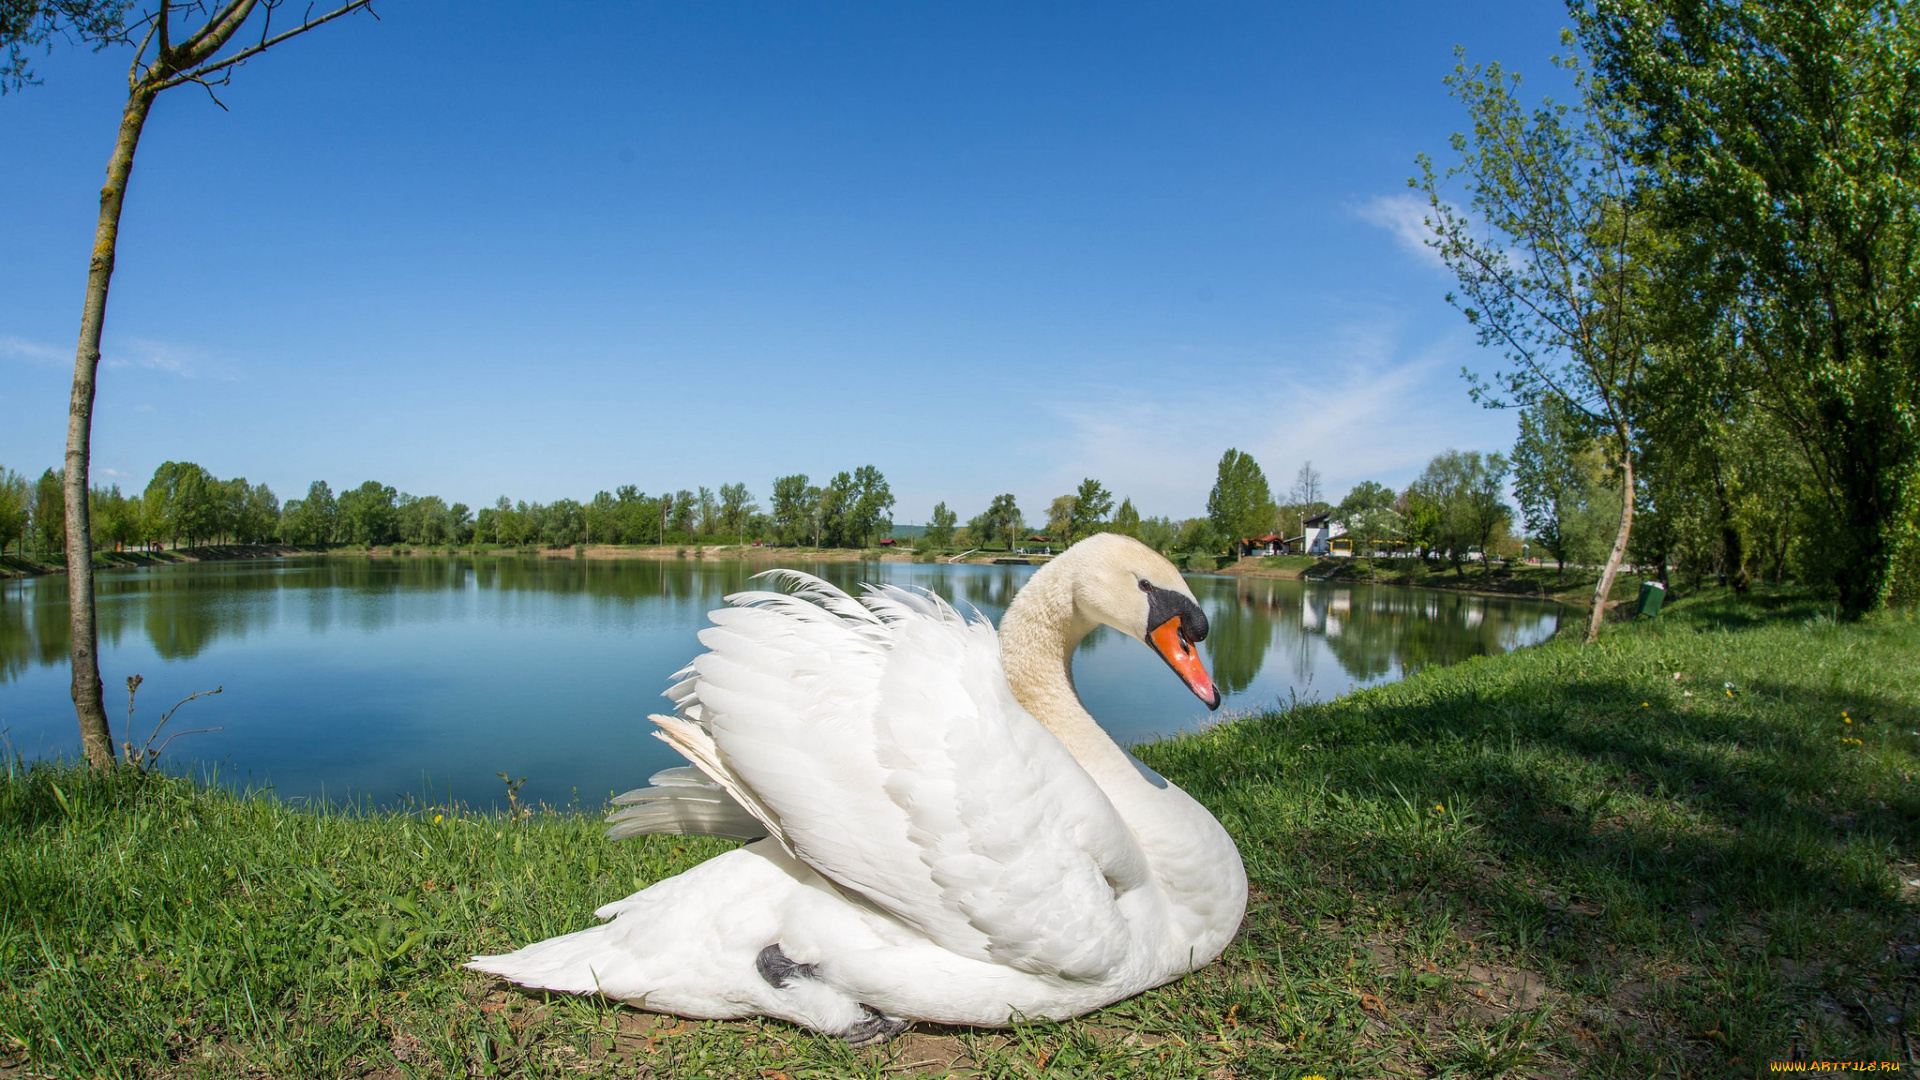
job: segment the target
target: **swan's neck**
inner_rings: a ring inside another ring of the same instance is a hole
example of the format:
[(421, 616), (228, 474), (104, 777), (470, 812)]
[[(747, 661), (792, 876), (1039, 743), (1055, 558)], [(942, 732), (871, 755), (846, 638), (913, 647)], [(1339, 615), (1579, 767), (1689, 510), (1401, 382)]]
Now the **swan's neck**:
[(1002, 661), (1010, 687), (1019, 703), (1048, 729), (1095, 779), (1111, 792), (1110, 781), (1125, 778), (1140, 779), (1129, 758), (1098, 725), (1080, 702), (1072, 680), (1071, 661), (1079, 642), (1099, 624), (1077, 613), (1070, 576), (1048, 572), (1067, 569), (1057, 561), (1035, 574), (1018, 593), (1002, 619), (1000, 634)]

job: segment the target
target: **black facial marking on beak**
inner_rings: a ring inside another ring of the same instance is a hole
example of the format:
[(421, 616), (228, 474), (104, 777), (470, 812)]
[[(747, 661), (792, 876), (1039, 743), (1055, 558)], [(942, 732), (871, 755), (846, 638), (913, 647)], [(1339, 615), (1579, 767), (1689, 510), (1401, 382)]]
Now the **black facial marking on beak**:
[(1221, 697), (1193, 644), (1204, 639), (1209, 631), (1206, 616), (1192, 599), (1178, 592), (1157, 587), (1143, 581), (1140, 587), (1149, 594), (1149, 610), (1147, 643), (1211, 710), (1219, 707)]
[(1141, 588), (1148, 593), (1149, 605), (1147, 627), (1149, 634), (1175, 616), (1181, 616), (1181, 637), (1190, 643), (1204, 641), (1208, 633), (1208, 622), (1204, 613), (1194, 601), (1182, 593), (1152, 585), (1144, 580)]

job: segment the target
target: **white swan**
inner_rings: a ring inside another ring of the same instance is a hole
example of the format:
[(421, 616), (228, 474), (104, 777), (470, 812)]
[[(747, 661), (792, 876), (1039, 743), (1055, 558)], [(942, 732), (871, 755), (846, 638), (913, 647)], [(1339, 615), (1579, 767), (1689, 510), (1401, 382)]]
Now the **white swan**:
[(1245, 910), (1246, 874), (1230, 836), (1201, 805), (1118, 747), (1080, 705), (1069, 670), (1076, 644), (1100, 623), (1149, 643), (1211, 708), (1219, 698), (1192, 644), (1206, 635), (1206, 620), (1174, 566), (1138, 542), (1111, 534), (1082, 540), (1032, 576), (1005, 613), (999, 633), (925, 592), (873, 586), (861, 602), (811, 576), (778, 570), (798, 591), (738, 593), (699, 636), (706, 648), (668, 692), (678, 714), (651, 718), (694, 767), (667, 770), (627, 797), (610, 836), (664, 831), (760, 839), (596, 911), (604, 924), (466, 965), (533, 988), (605, 994), (645, 1009), (703, 1018), (776, 1016), (857, 1044), (889, 1038), (913, 1021), (1002, 1026), (1020, 1017), (1068, 1018), (1146, 990), (1212, 962), (1235, 934)]

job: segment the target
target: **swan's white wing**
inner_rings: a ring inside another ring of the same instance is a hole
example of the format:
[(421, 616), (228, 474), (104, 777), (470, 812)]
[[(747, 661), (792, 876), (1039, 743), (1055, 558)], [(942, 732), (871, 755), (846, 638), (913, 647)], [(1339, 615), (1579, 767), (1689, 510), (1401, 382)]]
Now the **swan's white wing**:
[(796, 855), (830, 880), (863, 896), (954, 953), (1038, 973), (1097, 979), (1126, 956), (1130, 935), (1116, 897), (1147, 879), (1138, 844), (1098, 787), (1062, 746), (1012, 698), (1000, 666), (997, 638), (985, 621), (969, 623), (937, 598), (895, 589), (876, 590), (863, 605), (817, 579), (803, 578), (799, 594), (751, 593), (729, 598), (737, 606), (715, 612), (690, 678), (670, 692), (684, 718), (661, 718), (670, 742), (693, 742), (691, 757)]

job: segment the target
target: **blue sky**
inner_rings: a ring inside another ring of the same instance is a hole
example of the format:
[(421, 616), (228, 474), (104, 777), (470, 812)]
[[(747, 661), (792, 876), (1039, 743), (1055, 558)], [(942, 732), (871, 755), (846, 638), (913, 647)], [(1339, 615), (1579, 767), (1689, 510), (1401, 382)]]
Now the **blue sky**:
[[(900, 522), (923, 521), (937, 499), (967, 517), (1007, 490), (1031, 516), (1090, 474), (1149, 514), (1198, 515), (1226, 447), (1253, 452), (1278, 489), (1310, 457), (1336, 497), (1362, 478), (1402, 485), (1442, 448), (1507, 449), (1514, 420), (1470, 403), (1459, 370), (1492, 366), (1444, 298), (1450, 279), (1415, 242), (1406, 176), (1465, 122), (1441, 84), (1456, 45), (1534, 76), (1541, 88), (1567, 14), (1558, 4), (787, 4), (515, 5), (392, 2), (279, 47), (238, 71), (219, 108), (193, 88), (164, 94), (148, 124), (133, 174), (110, 303), (95, 428), (95, 479), (137, 489), (168, 458), (268, 483), (286, 500), (320, 477), (339, 488), (370, 479), (479, 506), (501, 494), (545, 501), (633, 483), (646, 491), (743, 481), (764, 502), (774, 475), (879, 466), (892, 482)], [(38, 63), (44, 84), (0, 99), (0, 463), (34, 475), (59, 461), (86, 260), (129, 56), (61, 46)]]

